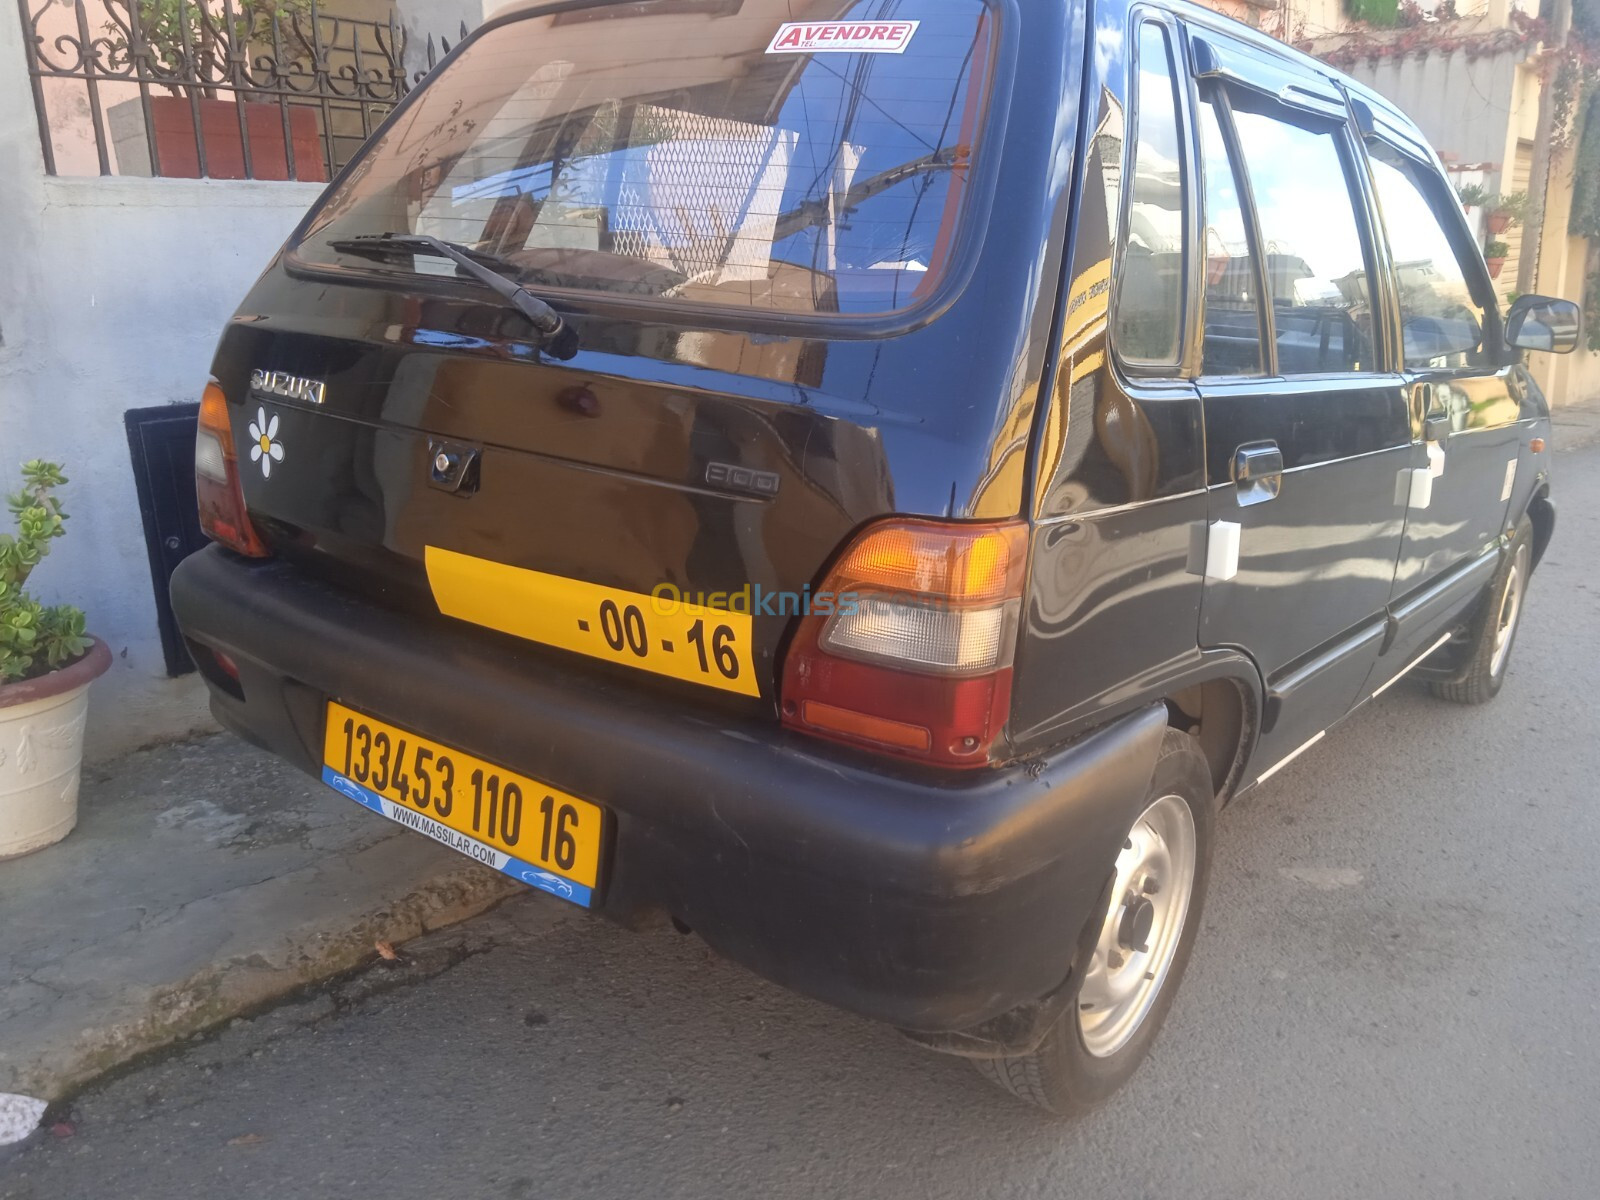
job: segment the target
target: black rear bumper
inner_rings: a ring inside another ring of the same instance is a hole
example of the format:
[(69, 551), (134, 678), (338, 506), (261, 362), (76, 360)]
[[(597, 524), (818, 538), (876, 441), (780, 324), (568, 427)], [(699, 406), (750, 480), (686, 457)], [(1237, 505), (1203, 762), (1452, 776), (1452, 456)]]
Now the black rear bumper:
[(935, 777), (847, 761), (770, 723), (737, 723), (662, 701), (660, 693), (566, 667), (548, 654), (457, 623), (395, 613), (274, 562), (249, 562), (214, 547), (183, 562), (172, 580), (173, 604), (186, 637), (229, 654), (240, 667), (240, 686), (210, 673), (213, 711), (225, 727), (319, 775), (324, 702), (329, 696), (593, 800), (611, 810), (615, 824), (596, 907), (620, 918), (653, 908), (677, 916), (721, 952), (784, 986), (913, 1031), (952, 1031), (979, 1024), (1057, 988), (1068, 973), (1078, 933), (1096, 908), (1113, 860), (1147, 786), (1166, 722), (1161, 706), (1134, 714), (1051, 755), (994, 771)]

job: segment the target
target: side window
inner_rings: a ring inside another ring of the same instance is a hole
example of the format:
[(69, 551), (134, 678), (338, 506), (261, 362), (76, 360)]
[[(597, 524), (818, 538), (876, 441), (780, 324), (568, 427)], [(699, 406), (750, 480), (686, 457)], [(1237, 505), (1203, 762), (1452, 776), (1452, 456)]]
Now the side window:
[(1429, 201), (1423, 176), (1426, 169), (1382, 143), (1369, 140), (1368, 151), (1374, 185), (1394, 267), (1401, 315), (1404, 364), (1408, 369), (1453, 368), (1486, 365), (1484, 341), (1485, 308), (1474, 301), (1458, 256)]
[(1337, 134), (1313, 130), (1257, 112), (1235, 110), (1234, 120), (1264, 247), (1276, 338), (1278, 372), (1286, 376), (1375, 370), (1370, 281), (1361, 233)]
[(1205, 295), (1202, 375), (1254, 375), (1262, 373), (1261, 335), (1256, 273), (1233, 164), (1222, 133), (1215, 104), (1207, 99), (1198, 106), (1197, 116), (1204, 189), (1203, 231)]
[(1183, 322), (1185, 217), (1183, 175), (1175, 80), (1165, 29), (1148, 21), (1139, 26), (1134, 118), (1136, 125), (1132, 184), (1129, 190), (1126, 240), (1122, 252), (1113, 336), (1118, 353), (1125, 362), (1147, 365), (1177, 364), (1181, 356)]

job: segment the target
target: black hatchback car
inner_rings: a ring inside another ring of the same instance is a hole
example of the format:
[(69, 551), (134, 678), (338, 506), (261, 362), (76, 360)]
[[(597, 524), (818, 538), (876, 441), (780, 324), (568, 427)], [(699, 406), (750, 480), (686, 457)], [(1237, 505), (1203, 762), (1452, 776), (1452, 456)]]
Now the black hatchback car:
[(1059, 1112), (1094, 1104), (1132, 1074), (1169, 1008), (1199, 925), (1216, 812), (1409, 673), (1453, 701), (1483, 702), (1501, 687), (1530, 576), (1553, 532), (1547, 406), (1518, 351), (1574, 346), (1579, 316), (1571, 303), (1523, 296), (1504, 313), (1438, 160), (1414, 125), (1384, 99), (1287, 47), (1184, 3), (986, 0), (583, 0), (530, 7), (489, 21), (398, 107), (300, 225), (224, 332), (200, 415), (196, 465), (203, 522), (218, 543), (177, 571), (172, 599), (220, 721), (371, 809), (560, 898), (629, 921), (665, 915), (764, 976), (970, 1059), (1015, 1093)]

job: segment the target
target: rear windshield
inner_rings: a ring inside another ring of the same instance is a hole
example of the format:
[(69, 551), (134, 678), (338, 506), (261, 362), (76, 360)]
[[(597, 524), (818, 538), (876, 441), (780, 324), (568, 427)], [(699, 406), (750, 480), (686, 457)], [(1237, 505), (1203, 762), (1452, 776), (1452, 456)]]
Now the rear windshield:
[(385, 232), (428, 234), (495, 255), (530, 289), (569, 289), (800, 314), (873, 314), (905, 308), (931, 291), (952, 253), (983, 107), (993, 21), (982, 0), (880, 0), (806, 5), (795, 0), (648, 0), (525, 17), (489, 30), (467, 46), (368, 149), (320, 210), (295, 253), (299, 261), (452, 275), (450, 263), (422, 256), (375, 259), (334, 250), (330, 243)]

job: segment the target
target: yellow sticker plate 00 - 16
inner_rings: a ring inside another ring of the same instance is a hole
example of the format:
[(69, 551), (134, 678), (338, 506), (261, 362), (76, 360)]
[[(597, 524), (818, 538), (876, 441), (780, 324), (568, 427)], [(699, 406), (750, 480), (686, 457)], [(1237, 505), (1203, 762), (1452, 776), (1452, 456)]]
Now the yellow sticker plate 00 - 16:
[(593, 904), (603, 836), (603, 810), (594, 804), (458, 750), (330, 701), (326, 709), (323, 782), (376, 812), (528, 884), (587, 907)]
[(428, 545), (424, 556), (432, 595), (444, 614), (537, 642), (654, 673), (750, 696), (760, 695), (753, 666), (752, 619), (748, 613), (681, 603), (656, 602), (653, 596), (509, 565)]

